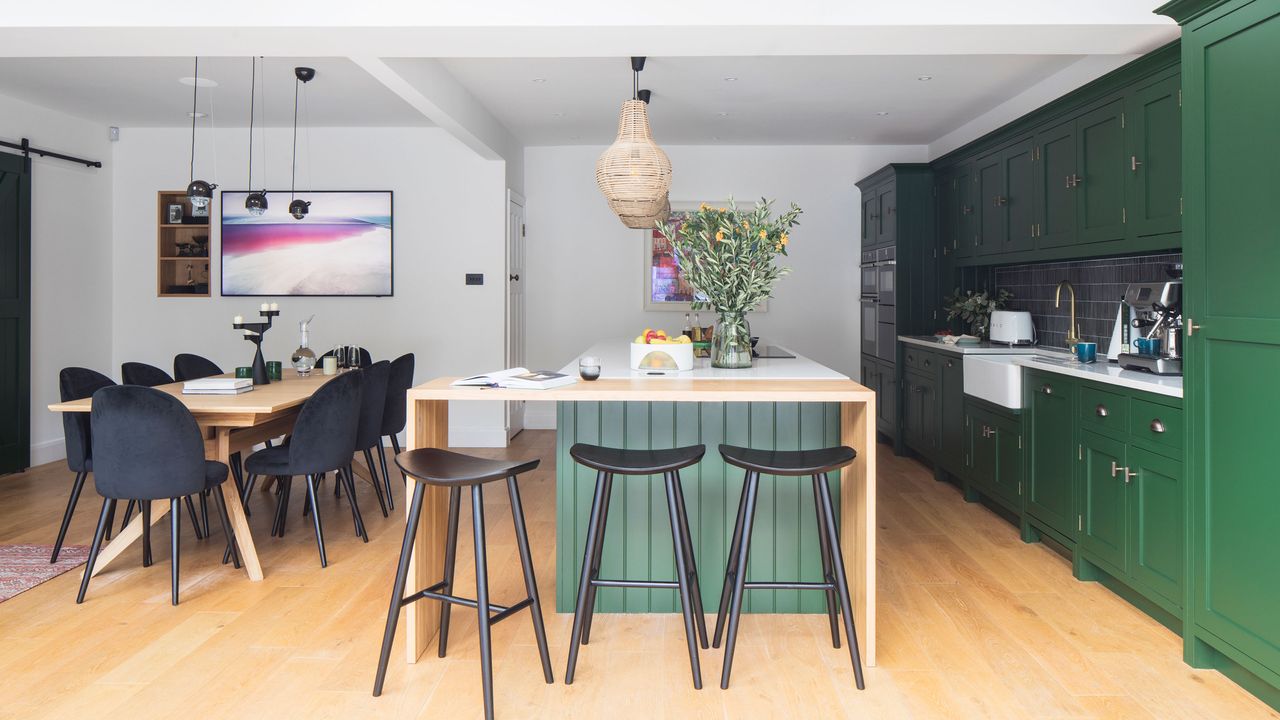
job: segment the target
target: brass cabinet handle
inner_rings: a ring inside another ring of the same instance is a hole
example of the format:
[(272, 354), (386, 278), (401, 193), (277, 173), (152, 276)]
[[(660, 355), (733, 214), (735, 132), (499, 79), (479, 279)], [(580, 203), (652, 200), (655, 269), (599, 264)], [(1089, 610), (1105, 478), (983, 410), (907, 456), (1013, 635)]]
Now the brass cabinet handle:
[(1156, 418), (1151, 421), (1150, 426), (1151, 431), (1157, 433), (1164, 433), (1166, 429), (1165, 426), (1159, 418)]
[(1096, 414), (1100, 417), (1108, 417), (1109, 412), (1106, 406), (1102, 404), (1098, 404), (1095, 409)]
[(1046, 395), (1053, 395), (1053, 390), (1052, 386), (1048, 384), (1045, 384), (1040, 387), (1040, 391)]

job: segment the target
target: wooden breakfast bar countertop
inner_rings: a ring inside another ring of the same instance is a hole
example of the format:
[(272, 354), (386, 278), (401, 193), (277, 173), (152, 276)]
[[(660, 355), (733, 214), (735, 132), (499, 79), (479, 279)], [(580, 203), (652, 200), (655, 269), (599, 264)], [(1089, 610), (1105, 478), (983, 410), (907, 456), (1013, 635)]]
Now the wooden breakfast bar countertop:
[[(840, 442), (857, 450), (857, 460), (842, 471), (840, 479), (840, 542), (853, 597), (855, 622), (864, 663), (874, 666), (876, 629), (875, 606), (876, 451), (874, 391), (832, 371), (832, 379), (806, 379), (663, 377), (606, 377), (545, 390), (498, 389), (451, 386), (456, 377), (440, 377), (408, 390), (407, 447), (448, 447), (448, 410), (450, 401), (548, 401), (564, 403), (616, 402), (669, 403), (827, 403), (839, 405)], [(438, 582), (443, 575), (444, 544), (447, 522), (448, 491), (430, 487), (422, 509), (425, 517), (419, 525), (407, 594)], [(428, 646), (437, 629), (438, 613), (433, 604), (415, 603), (405, 608), (408, 662), (415, 662)], [(412, 480), (405, 492), (412, 496)]]

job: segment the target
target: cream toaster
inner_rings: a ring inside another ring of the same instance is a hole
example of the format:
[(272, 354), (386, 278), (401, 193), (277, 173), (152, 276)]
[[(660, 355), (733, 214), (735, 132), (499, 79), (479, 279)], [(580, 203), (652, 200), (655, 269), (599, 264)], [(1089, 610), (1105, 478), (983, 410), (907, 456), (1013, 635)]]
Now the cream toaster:
[(1031, 315), (1028, 311), (995, 310), (991, 313), (989, 338), (992, 343), (1012, 345), (1033, 345), (1035, 340), (1035, 331)]

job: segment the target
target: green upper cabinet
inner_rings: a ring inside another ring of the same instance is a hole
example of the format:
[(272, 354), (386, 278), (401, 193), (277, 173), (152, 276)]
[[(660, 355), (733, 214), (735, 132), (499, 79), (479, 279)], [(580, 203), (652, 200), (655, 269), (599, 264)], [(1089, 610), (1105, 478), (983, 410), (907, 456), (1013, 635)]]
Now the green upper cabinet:
[(1005, 214), (1006, 233), (1002, 239), (1001, 252), (1009, 252), (1035, 249), (1036, 202), (1034, 184), (1035, 158), (1035, 147), (1033, 138), (1027, 138), (1002, 152), (1005, 181), (1005, 192), (999, 200)]
[(1078, 242), (1085, 244), (1124, 240), (1126, 217), (1125, 198), (1128, 158), (1125, 151), (1124, 124), (1124, 100), (1118, 98), (1077, 119), (1077, 169), (1072, 185), (1076, 195)]
[(974, 204), (975, 187), (974, 178), (974, 162), (966, 161), (955, 166), (950, 173), (953, 196), (950, 207), (954, 213), (950, 220), (953, 224), (954, 230), (952, 234), (953, 244), (950, 254), (958, 258), (972, 257), (976, 249), (976, 214)]
[(897, 239), (897, 195), (894, 183), (890, 182), (878, 189), (876, 195), (876, 228), (877, 232), (876, 247), (893, 245)]
[(861, 206), (861, 244), (863, 248), (870, 248), (875, 246), (877, 240), (876, 213), (876, 198), (874, 190), (863, 192)]
[(1147, 236), (1181, 232), (1182, 215), (1181, 118), (1181, 76), (1173, 75), (1136, 88), (1126, 99), (1126, 110), (1129, 157), (1129, 179), (1126, 191), (1129, 230), (1135, 236)]
[(1075, 412), (1075, 383), (1062, 375), (1027, 370), (1025, 374), (1024, 389), (1030, 414), (1030, 454), (1026, 512), (1035, 519), (1064, 536), (1074, 540), (1078, 529), (1078, 520), (1074, 500), (1074, 467), (1078, 456), (1074, 434)]
[(1043, 248), (1061, 247), (1073, 244), (1076, 238), (1076, 196), (1072, 188), (1072, 179), (1077, 164), (1075, 122), (1071, 120), (1040, 131), (1036, 136), (1037, 157), (1034, 180), (1037, 203), (1037, 246)]
[(1006, 179), (1002, 153), (997, 151), (977, 159), (974, 167), (976, 232), (974, 240), (976, 255), (986, 255), (1002, 252), (1004, 240), (1007, 232), (1007, 213), (1003, 205), (1007, 200)]

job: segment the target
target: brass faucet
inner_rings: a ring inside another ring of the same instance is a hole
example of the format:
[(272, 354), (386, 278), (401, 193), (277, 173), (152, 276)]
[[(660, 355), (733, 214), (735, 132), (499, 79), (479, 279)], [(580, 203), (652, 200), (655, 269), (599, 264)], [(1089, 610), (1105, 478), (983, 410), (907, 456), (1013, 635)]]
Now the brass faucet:
[(1069, 281), (1063, 280), (1057, 286), (1055, 293), (1055, 308), (1059, 308), (1061, 300), (1061, 292), (1064, 286), (1067, 288), (1070, 294), (1070, 322), (1066, 338), (1067, 347), (1074, 351), (1075, 346), (1080, 340), (1078, 326), (1076, 320), (1076, 298), (1074, 288)]

